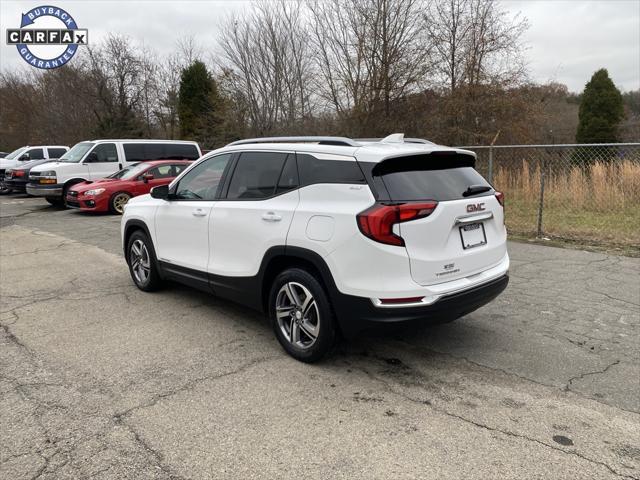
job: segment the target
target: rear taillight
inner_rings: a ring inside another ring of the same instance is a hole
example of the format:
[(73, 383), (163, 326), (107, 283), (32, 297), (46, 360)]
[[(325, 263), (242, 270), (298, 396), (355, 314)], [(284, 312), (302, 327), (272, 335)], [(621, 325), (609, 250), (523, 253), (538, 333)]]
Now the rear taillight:
[(422, 218), (431, 214), (437, 206), (437, 202), (433, 201), (396, 204), (376, 204), (357, 215), (357, 221), (360, 231), (369, 238), (378, 242), (398, 246), (404, 246), (404, 240), (393, 232), (393, 225)]
[(14, 170), (13, 172), (13, 176), (16, 177), (24, 177), (25, 175), (25, 171), (23, 170)]
[(495, 192), (495, 196), (498, 201), (500, 204), (500, 205), (504, 207), (504, 194), (501, 192)]

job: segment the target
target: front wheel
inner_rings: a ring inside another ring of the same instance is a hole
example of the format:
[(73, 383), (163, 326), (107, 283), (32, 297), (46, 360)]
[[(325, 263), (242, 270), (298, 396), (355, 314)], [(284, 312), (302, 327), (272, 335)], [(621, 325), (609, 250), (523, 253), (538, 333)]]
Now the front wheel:
[(334, 344), (336, 335), (334, 317), (328, 297), (323, 287), (317, 279), (307, 271), (301, 269), (293, 268), (284, 271), (277, 276), (272, 286), (269, 299), (269, 312), (274, 333), (282, 346), (290, 355), (298, 360), (311, 363), (319, 360), (329, 352)]
[(124, 212), (124, 208), (127, 202), (131, 199), (131, 195), (125, 192), (118, 192), (111, 197), (109, 204), (109, 208), (112, 213), (122, 215)]
[(13, 190), (12, 189), (7, 187), (3, 185), (1, 186), (0, 187), (0, 195), (4, 195), (7, 194), (12, 193)]
[(51, 205), (57, 207), (64, 207), (64, 203), (63, 203), (62, 199), (61, 199), (57, 197), (45, 197), (45, 200)]
[(157, 290), (161, 285), (161, 279), (159, 273), (154, 249), (151, 241), (143, 231), (136, 231), (131, 236), (127, 244), (127, 262), (129, 266), (130, 274), (136, 286), (140, 289), (147, 292)]

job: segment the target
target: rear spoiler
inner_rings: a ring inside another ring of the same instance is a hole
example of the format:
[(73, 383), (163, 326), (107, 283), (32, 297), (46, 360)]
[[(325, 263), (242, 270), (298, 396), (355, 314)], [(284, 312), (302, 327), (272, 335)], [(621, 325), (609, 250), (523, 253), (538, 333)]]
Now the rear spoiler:
[(373, 176), (380, 176), (396, 172), (411, 171), (437, 170), (467, 167), (475, 167), (476, 158), (473, 152), (464, 152), (453, 150), (446, 150), (442, 151), (433, 151), (429, 153), (397, 157), (389, 157), (375, 165), (372, 170)]

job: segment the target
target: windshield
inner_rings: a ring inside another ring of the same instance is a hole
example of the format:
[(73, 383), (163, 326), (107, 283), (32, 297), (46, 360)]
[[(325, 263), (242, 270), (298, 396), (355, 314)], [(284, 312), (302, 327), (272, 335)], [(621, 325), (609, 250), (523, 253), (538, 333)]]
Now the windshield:
[(80, 161), (91, 147), (93, 147), (94, 143), (88, 142), (82, 142), (77, 144), (73, 147), (60, 158), (58, 160), (59, 162), (76, 163), (80, 162)]
[(143, 163), (135, 163), (118, 171), (111, 175), (106, 178), (129, 180), (141, 174), (148, 166), (147, 164)]
[(22, 147), (10, 153), (5, 157), (3, 158), (11, 160), (16, 158), (20, 156), (25, 150), (26, 152), (27, 147)]

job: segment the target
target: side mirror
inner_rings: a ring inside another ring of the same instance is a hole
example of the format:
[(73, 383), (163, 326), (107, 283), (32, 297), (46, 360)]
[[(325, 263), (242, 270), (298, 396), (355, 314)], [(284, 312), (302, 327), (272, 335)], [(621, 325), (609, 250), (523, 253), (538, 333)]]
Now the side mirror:
[(154, 175), (149, 173), (142, 175), (142, 179), (144, 183), (148, 183), (149, 181), (154, 179)]
[(94, 163), (98, 161), (98, 158), (97, 153), (93, 152), (92, 152), (88, 154), (84, 161), (84, 163)]
[(162, 186), (157, 186), (152, 188), (150, 192), (151, 197), (154, 198), (158, 199), (167, 200), (169, 196), (169, 186), (167, 185), (160, 185)]

